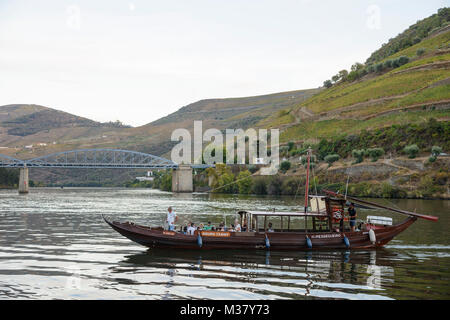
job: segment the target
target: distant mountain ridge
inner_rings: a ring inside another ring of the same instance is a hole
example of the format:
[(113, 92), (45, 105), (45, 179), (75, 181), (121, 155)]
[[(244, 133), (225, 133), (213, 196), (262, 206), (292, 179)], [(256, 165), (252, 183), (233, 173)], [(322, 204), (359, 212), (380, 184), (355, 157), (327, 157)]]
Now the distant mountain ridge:
[(42, 131), (46, 131), (57, 128), (68, 127), (130, 127), (117, 122), (102, 123), (61, 111), (37, 105), (8, 105), (0, 107), (0, 122), (3, 127), (7, 128), (7, 134), (15, 136), (25, 136), (34, 134)]
[[(61, 111), (38, 105), (20, 104), (0, 106), (0, 145), (2, 149), (0, 153), (13, 154), (18, 157), (31, 157), (31, 155), (41, 155), (53, 152), (74, 149), (107, 147), (134, 150), (151, 153), (157, 155), (163, 155), (169, 152), (174, 144), (170, 140), (171, 132), (177, 128), (185, 128), (191, 131), (194, 120), (202, 120), (205, 128), (213, 127), (221, 130), (227, 128), (247, 128), (255, 124), (282, 109), (293, 106), (303, 101), (320, 91), (320, 89), (308, 89), (257, 96), (236, 98), (211, 99), (201, 100), (183, 107), (174, 113), (145, 125), (135, 128), (118, 123), (102, 123)], [(24, 148), (36, 144), (47, 144), (46, 147)]]

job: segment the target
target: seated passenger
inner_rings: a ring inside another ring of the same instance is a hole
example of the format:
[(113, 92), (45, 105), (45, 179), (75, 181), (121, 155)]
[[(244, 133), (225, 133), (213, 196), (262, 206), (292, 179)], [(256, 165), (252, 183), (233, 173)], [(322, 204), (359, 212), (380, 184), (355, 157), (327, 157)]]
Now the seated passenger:
[(267, 232), (274, 232), (274, 230), (272, 228), (272, 223), (270, 223), (268, 224), (268, 228)]
[(227, 231), (234, 232), (235, 232), (235, 228), (234, 224), (231, 224), (231, 226), (229, 230)]
[(240, 225), (238, 220), (236, 220), (235, 223), (236, 224), (235, 231), (237, 232), (241, 232), (241, 225)]
[(247, 219), (245, 219), (243, 224), (242, 229), (241, 231), (244, 232), (246, 232), (248, 228)]
[(208, 230), (212, 230), (213, 227), (210, 220), (209, 222), (208, 220), (208, 224), (205, 226), (204, 226), (203, 230), (210, 231)]
[(218, 231), (225, 231), (224, 228), (224, 224), (225, 223), (221, 222), (218, 227)]
[(205, 226), (201, 223), (197, 229), (198, 230), (205, 230), (204, 227)]
[(194, 235), (194, 233), (196, 229), (194, 223), (190, 223), (192, 224), (187, 228), (187, 234), (190, 235)]

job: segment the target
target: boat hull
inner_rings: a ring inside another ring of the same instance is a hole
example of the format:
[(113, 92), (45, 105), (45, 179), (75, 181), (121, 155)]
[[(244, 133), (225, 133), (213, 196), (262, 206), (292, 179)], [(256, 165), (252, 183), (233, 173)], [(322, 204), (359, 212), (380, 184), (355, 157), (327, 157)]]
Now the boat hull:
[[(409, 227), (417, 218), (410, 217), (398, 224), (374, 229), (376, 239), (375, 243), (370, 241), (369, 230), (350, 232), (316, 232), (312, 233), (298, 232), (218, 232), (204, 231), (200, 232), (200, 240), (198, 235), (185, 235), (178, 232), (166, 231), (161, 228), (151, 228), (127, 222), (123, 223), (109, 220), (104, 217), (105, 221), (116, 231), (125, 237), (141, 245), (151, 248), (171, 248), (208, 250), (209, 249), (229, 249), (296, 250), (361, 249), (373, 249), (384, 246), (397, 235)], [(311, 240), (308, 246), (307, 237)]]

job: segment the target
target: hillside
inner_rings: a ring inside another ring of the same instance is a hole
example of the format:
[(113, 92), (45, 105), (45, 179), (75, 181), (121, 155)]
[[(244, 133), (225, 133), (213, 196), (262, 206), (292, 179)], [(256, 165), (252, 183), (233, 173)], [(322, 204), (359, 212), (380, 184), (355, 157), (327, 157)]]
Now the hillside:
[[(334, 81), (326, 83), (329, 87), (305, 101), (272, 117), (271, 121), (259, 124), (263, 126), (277, 127), (282, 121), (285, 129), (282, 133), (281, 141), (317, 141), (323, 138), (327, 139), (339, 135), (357, 134), (363, 130), (372, 130), (393, 125), (419, 123), (426, 121), (432, 117), (440, 121), (448, 121), (450, 116), (450, 26), (446, 25), (436, 29), (417, 43), (409, 46), (389, 56), (381, 58), (381, 54), (374, 55), (380, 58), (378, 64), (355, 64), (350, 72), (344, 70), (334, 77)], [(292, 120), (286, 123), (287, 116)], [(418, 22), (416, 29), (420, 27)]]
[(205, 128), (212, 127), (220, 129), (229, 128), (248, 128), (257, 122), (282, 109), (292, 107), (305, 100), (321, 90), (319, 89), (309, 89), (250, 97), (222, 99), (214, 99), (202, 100), (183, 107), (168, 116), (140, 127), (134, 128), (117, 123), (102, 123), (46, 107), (35, 105), (12, 105), (0, 106), (0, 153), (11, 155), (20, 158), (29, 158), (60, 151), (84, 148), (98, 148), (102, 147), (119, 148), (147, 152), (157, 155), (163, 155), (168, 153), (173, 145), (170, 141), (171, 132), (177, 128), (192, 129), (194, 120), (202, 120)]
[[(209, 99), (196, 102), (183, 107), (168, 116), (133, 130), (137, 136), (145, 139), (133, 142), (141, 149), (158, 154), (165, 154), (168, 156), (173, 144), (169, 142), (172, 131), (178, 128), (185, 128), (192, 132), (194, 121), (202, 120), (204, 130), (208, 128), (216, 128), (220, 130), (227, 128), (245, 128), (254, 127), (258, 123), (286, 108), (291, 108), (317, 93), (321, 89), (309, 89), (271, 94), (259, 96), (236, 98), (218, 99)], [(160, 145), (163, 140), (165, 145)]]
[(447, 25), (450, 19), (450, 8), (441, 8), (437, 13), (419, 21), (409, 27), (409, 28), (387, 42), (388, 43), (383, 44), (381, 48), (372, 53), (370, 57), (366, 60), (366, 64), (375, 63), (383, 60), (389, 56), (391, 56), (400, 51), (418, 43), (428, 36), (438, 33), (441, 28)]
[(77, 146), (89, 144), (101, 145), (108, 136), (115, 136), (121, 132), (126, 131), (130, 127), (117, 123), (102, 123), (50, 108), (37, 105), (27, 105), (18, 104), (12, 105), (0, 106), (0, 141), (1, 153), (14, 156), (20, 158), (27, 158), (68, 149), (73, 146)]

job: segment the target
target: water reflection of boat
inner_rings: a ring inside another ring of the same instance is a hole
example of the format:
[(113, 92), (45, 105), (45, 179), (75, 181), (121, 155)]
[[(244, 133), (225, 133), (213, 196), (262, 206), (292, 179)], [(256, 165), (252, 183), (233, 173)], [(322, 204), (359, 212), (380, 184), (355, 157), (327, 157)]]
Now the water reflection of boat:
[(209, 250), (205, 251), (176, 249), (170, 250), (155, 248), (142, 253), (126, 256), (122, 262), (128, 264), (139, 266), (148, 266), (155, 263), (170, 263), (175, 264), (179, 263), (192, 264), (241, 265), (256, 265), (289, 266), (303, 265), (308, 262), (309, 265), (328, 266), (332, 263), (348, 263), (364, 265), (393, 266), (395, 260), (396, 254), (389, 250), (382, 248), (375, 251), (371, 250), (367, 251), (360, 250), (356, 251), (302, 251), (298, 252), (290, 251), (269, 251), (249, 250), (245, 251), (239, 250), (221, 250), (213, 251)]
[[(190, 235), (175, 231), (168, 231), (160, 227), (149, 227), (126, 222), (111, 221), (103, 216), (104, 220), (115, 230), (132, 241), (151, 248), (209, 249), (261, 249), (290, 250), (297, 251), (301, 250), (358, 249), (371, 249), (382, 247), (407, 228), (419, 218), (436, 221), (437, 217), (419, 214), (412, 212), (387, 207), (363, 200), (345, 196), (324, 189), (326, 196), (308, 196), (309, 176), (309, 163), (310, 153), (308, 153), (308, 161), (306, 181), (305, 207), (303, 212), (248, 211), (244, 210), (238, 211), (241, 225), (246, 225), (246, 232), (210, 231), (196, 230), (194, 234)], [(345, 208), (348, 200), (365, 205), (399, 213), (409, 216), (403, 221), (394, 225), (384, 217), (371, 217), (374, 219), (360, 226), (359, 230), (352, 230), (346, 225)], [(280, 227), (276, 229), (271, 229), (269, 219), (280, 219)], [(291, 223), (295, 219), (303, 220), (303, 229)], [(308, 210), (308, 203), (312, 205)]]
[[(167, 250), (155, 248), (142, 253), (127, 256), (121, 262), (121, 268), (114, 268), (114, 272), (121, 273), (126, 273), (132, 270), (153, 270), (158, 269), (165, 270), (166, 275), (170, 270), (192, 270), (193, 273), (181, 272), (186, 275), (201, 278), (212, 278), (216, 277), (227, 278), (231, 281), (236, 281), (236, 277), (246, 283), (250, 281), (264, 283), (263, 277), (270, 277), (272, 284), (277, 285), (277, 277), (284, 279), (295, 279), (295, 284), (302, 287), (306, 296), (311, 295), (311, 290), (321, 287), (327, 287), (335, 289), (334, 283), (338, 283), (345, 290), (352, 290), (346, 287), (345, 283), (361, 286), (360, 289), (378, 289), (393, 282), (394, 276), (395, 252), (385, 249), (362, 251), (310, 251), (306, 252), (266, 251), (250, 250), (245, 252), (241, 250), (193, 251), (176, 249), (172, 250)], [(203, 271), (196, 274), (196, 270)], [(299, 278), (305, 280), (299, 282)]]

